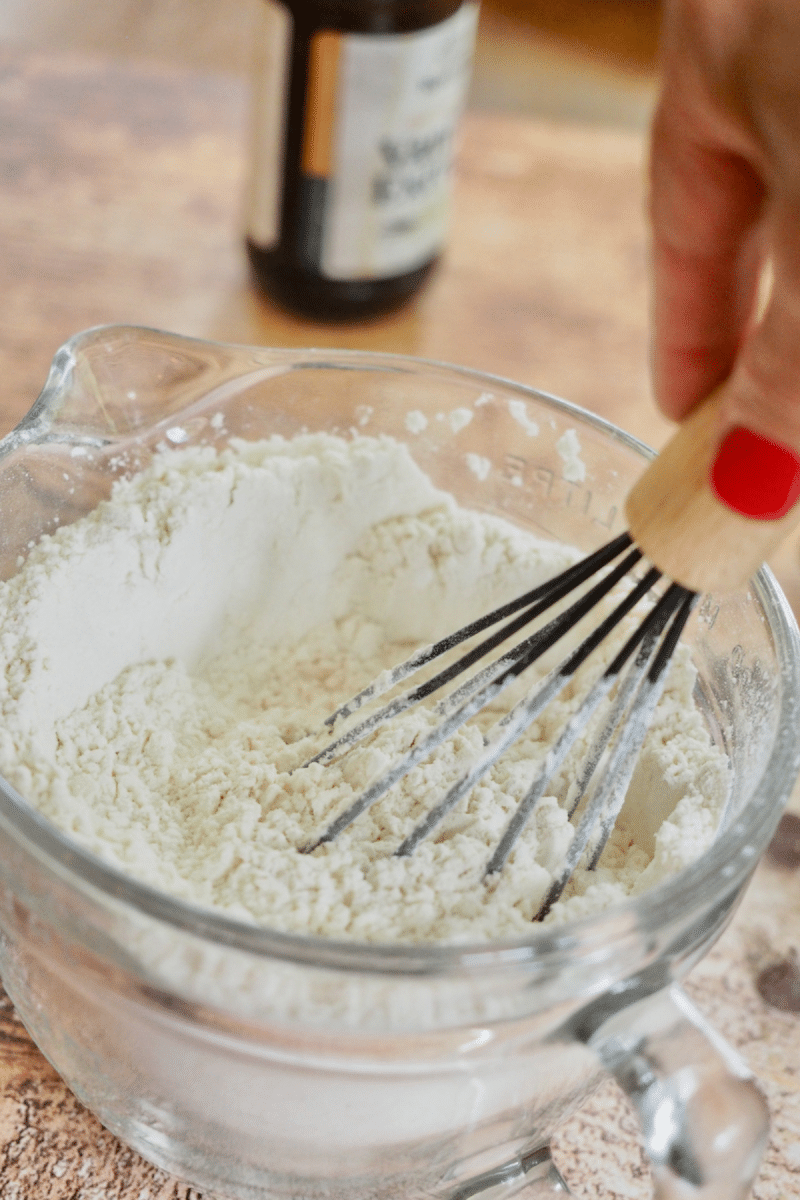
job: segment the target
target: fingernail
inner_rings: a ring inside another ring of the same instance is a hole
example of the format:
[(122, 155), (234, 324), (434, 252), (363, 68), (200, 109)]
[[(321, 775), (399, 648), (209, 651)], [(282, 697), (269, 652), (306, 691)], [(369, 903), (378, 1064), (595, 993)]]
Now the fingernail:
[(720, 500), (741, 515), (763, 520), (780, 518), (790, 510), (800, 496), (800, 456), (787, 447), (742, 427), (735, 427), (727, 433), (720, 445), (711, 470), (711, 481), (714, 492)]

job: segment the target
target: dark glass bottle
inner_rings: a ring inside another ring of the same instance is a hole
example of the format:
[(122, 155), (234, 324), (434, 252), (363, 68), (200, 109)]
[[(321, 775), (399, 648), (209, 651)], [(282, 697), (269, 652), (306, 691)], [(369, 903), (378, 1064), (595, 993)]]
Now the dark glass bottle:
[(477, 19), (477, 4), (460, 0), (261, 0), (266, 27), (257, 70), (253, 114), (253, 154), (247, 218), (247, 246), (254, 277), (266, 293), (294, 311), (328, 319), (358, 318), (390, 309), (409, 297), (425, 279), (440, 253), (446, 231), (454, 132), (463, 107)]

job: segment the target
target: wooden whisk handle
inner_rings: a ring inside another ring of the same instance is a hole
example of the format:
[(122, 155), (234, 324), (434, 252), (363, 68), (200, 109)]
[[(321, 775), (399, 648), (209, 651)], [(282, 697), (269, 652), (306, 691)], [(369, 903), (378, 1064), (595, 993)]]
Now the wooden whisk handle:
[(718, 409), (721, 395), (718, 390), (685, 420), (657, 458), (648, 467), (629, 494), (626, 504), (627, 525), (638, 547), (669, 578), (699, 592), (727, 592), (743, 586), (800, 520), (800, 504), (777, 520), (756, 519), (740, 515), (719, 500), (711, 488), (710, 474), (720, 437)]

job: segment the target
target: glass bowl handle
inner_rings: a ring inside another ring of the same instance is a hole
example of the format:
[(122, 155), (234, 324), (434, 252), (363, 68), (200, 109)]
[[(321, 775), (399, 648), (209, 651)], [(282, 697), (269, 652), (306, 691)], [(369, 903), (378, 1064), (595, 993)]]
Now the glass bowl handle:
[[(744, 1061), (721, 1037), (677, 985), (654, 987), (646, 971), (643, 976), (626, 982), (583, 1009), (554, 1040), (584, 1041), (625, 1092), (638, 1115), (654, 1181), (654, 1200), (746, 1200), (761, 1163), (769, 1126), (768, 1107)], [(447, 1195), (448, 1200), (566, 1200), (573, 1195), (551, 1159), (548, 1145), (528, 1157), (470, 1181)]]
[(768, 1107), (745, 1063), (709, 1024), (679, 987), (673, 985), (617, 1013), (594, 1033), (588, 1043), (628, 1096), (641, 1122), (645, 1149), (652, 1165), (657, 1200), (745, 1200), (760, 1166), (769, 1126)]

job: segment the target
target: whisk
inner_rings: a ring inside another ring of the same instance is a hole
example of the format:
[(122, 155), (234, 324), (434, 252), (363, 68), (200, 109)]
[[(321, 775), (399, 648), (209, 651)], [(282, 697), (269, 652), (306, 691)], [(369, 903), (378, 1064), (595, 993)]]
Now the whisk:
[(700, 592), (730, 590), (744, 584), (797, 518), (795, 513), (776, 521), (755, 521), (739, 516), (716, 498), (708, 478), (715, 441), (718, 398), (712, 398), (687, 420), (633, 488), (625, 506), (630, 529), (561, 574), (410, 656), (339, 707), (324, 723), (331, 728), (469, 640), (481, 639), (457, 659), (388, 701), (333, 740), (307, 763), (328, 763), (413, 706), (447, 686), (577, 589), (578, 598), (446, 694), (435, 706), (436, 724), (368, 787), (303, 851), (310, 852), (337, 836), (472, 717), (484, 709), (627, 578), (629, 589), (581, 642), (485, 734), (483, 750), (394, 850), (397, 856), (410, 855), (567, 685), (587, 659), (646, 597), (650, 607), (566, 721), (487, 862), (484, 879), (500, 872), (548, 785), (607, 697), (608, 707), (567, 795), (567, 817), (579, 816), (567, 854), (533, 920), (545, 918), (581, 862), (595, 869), (621, 810), (643, 741), (664, 687), (668, 664)]

